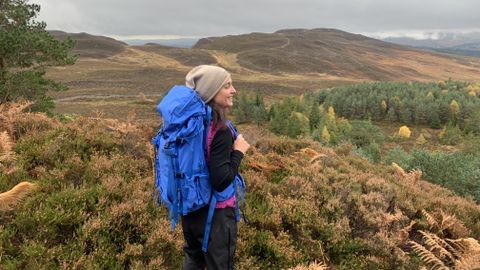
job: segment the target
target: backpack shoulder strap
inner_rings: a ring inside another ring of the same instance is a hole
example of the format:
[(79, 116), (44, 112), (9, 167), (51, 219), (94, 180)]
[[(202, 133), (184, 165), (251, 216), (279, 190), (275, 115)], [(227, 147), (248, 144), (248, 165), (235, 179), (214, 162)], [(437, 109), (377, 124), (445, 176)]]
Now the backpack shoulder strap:
[(238, 133), (235, 127), (231, 121), (229, 120), (226, 121), (227, 125), (231, 131), (232, 135), (232, 136), (234, 139), (235, 141), (236, 137), (237, 139)]

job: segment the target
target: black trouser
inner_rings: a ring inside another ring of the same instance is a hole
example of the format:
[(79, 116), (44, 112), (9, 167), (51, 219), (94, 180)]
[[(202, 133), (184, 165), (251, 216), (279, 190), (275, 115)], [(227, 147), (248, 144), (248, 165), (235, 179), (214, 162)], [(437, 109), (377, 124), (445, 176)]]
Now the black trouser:
[(229, 269), (234, 269), (234, 262), (237, 232), (237, 227), (234, 208), (219, 208), (214, 211), (211, 227), (210, 236), (206, 254), (202, 250), (202, 243), (209, 206), (208, 205), (200, 209), (187, 215), (182, 217), (182, 224), (185, 243), (184, 247), (185, 257), (183, 268), (184, 270), (201, 269), (213, 270), (218, 269), (222, 270)]

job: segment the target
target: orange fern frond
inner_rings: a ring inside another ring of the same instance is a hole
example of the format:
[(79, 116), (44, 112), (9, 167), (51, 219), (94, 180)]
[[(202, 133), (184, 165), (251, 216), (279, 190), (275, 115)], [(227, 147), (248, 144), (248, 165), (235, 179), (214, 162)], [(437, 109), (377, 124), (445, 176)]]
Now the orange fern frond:
[(0, 211), (4, 211), (11, 210), (13, 206), (14, 206), (21, 200), (33, 189), (35, 185), (29, 182), (21, 182), (14, 187), (10, 190), (6, 192), (2, 193), (0, 193)]
[(434, 216), (427, 212), (426, 210), (422, 209), (421, 211), (422, 213), (426, 218), (428, 224), (431, 230), (432, 229), (438, 230), (439, 226), (438, 222), (437, 221), (434, 217)]
[(4, 132), (0, 132), (0, 162), (3, 162), (8, 161), (13, 159), (14, 155), (13, 151), (14, 145), (13, 141), (12, 140), (8, 134), (7, 131), (2, 131)]
[(13, 123), (15, 118), (20, 116), (24, 110), (32, 104), (32, 102), (22, 102), (18, 103), (8, 103), (0, 104), (0, 130), (5, 131), (7, 131), (10, 136), (13, 136), (14, 132), (14, 128)]
[(472, 238), (462, 238), (464, 239), (454, 240), (457, 242), (462, 242), (461, 246), (462, 245), (464, 252), (462, 256), (456, 263), (457, 269), (471, 270), (480, 269), (480, 243), (476, 239)]
[(299, 151), (300, 152), (305, 154), (311, 157), (314, 157), (320, 154), (316, 151), (312, 149), (307, 147), (308, 148), (304, 148)]
[(407, 176), (406, 172), (397, 164), (394, 162), (392, 162), (392, 167), (394, 168), (395, 172), (399, 177), (404, 178)]
[(320, 263), (315, 261), (315, 262), (310, 263), (308, 266), (302, 265), (298, 265), (292, 268), (289, 268), (289, 270), (325, 270), (329, 268), (323, 263), (321, 261)]
[(439, 257), (444, 260), (447, 260), (449, 265), (451, 265), (459, 258), (460, 254), (451, 246), (444, 240), (432, 233), (427, 232), (423, 231), (418, 231), (422, 234), (423, 238), (422, 238), (428, 248), (431, 252), (434, 252), (438, 253)]
[(409, 242), (412, 248), (420, 257), (422, 261), (426, 264), (431, 266), (431, 269), (448, 270), (449, 268), (438, 258), (432, 252), (428, 250), (423, 246), (413, 241)]

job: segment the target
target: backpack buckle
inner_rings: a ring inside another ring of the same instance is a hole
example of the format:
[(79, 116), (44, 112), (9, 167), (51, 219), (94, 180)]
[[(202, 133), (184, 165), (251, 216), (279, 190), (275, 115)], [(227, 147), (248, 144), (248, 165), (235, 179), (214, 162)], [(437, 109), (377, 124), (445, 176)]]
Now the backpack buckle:
[(176, 178), (181, 178), (182, 180), (185, 176), (185, 174), (181, 172), (176, 172), (175, 175)]
[(176, 143), (179, 144), (184, 144), (182, 143), (186, 140), (185, 139), (181, 137), (177, 137), (176, 139)]

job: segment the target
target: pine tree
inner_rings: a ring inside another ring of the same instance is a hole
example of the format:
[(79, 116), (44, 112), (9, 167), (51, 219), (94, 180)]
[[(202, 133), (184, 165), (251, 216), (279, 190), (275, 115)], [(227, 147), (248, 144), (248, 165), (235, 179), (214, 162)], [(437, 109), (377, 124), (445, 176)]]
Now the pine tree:
[(290, 137), (295, 138), (301, 135), (306, 135), (309, 131), (309, 121), (307, 117), (301, 113), (299, 112), (292, 112), (289, 118), (288, 118), (286, 130), (286, 135)]
[(388, 110), (386, 118), (389, 121), (394, 122), (398, 120), (396, 114), (394, 107), (390, 107)]
[(320, 121), (320, 117), (321, 117), (320, 113), (320, 109), (316, 102), (315, 101), (312, 105), (309, 116), (310, 130), (312, 131), (317, 128)]
[(45, 30), (46, 23), (34, 21), (40, 9), (40, 5), (28, 4), (27, 0), (0, 0), (0, 103), (13, 102), (22, 99), (33, 101), (32, 110), (49, 111), (54, 105), (52, 98), (46, 95), (48, 91), (58, 91), (67, 89), (62, 85), (52, 80), (44, 78), (46, 67), (52, 66), (73, 64), (76, 58), (69, 54), (75, 43), (71, 39), (61, 42), (55, 39)]
[(265, 122), (269, 120), (269, 116), (266, 110), (264, 103), (263, 97), (260, 93), (256, 93), (255, 100), (253, 104), (253, 120), (257, 125)]

